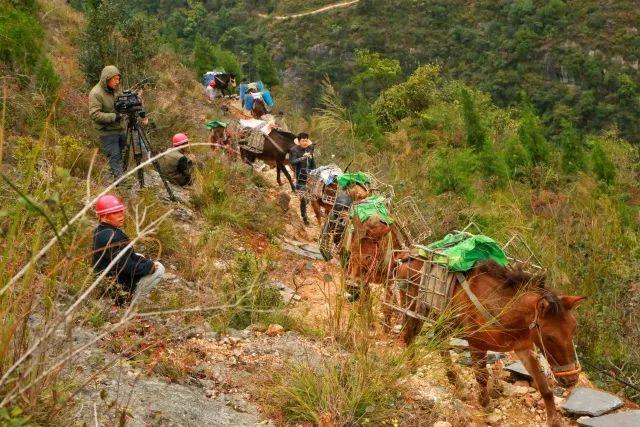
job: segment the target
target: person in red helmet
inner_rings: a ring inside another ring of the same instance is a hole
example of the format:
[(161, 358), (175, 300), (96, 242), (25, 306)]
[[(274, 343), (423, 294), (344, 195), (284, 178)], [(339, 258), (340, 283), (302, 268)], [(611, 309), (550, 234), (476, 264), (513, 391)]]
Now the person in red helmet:
[(190, 156), (188, 147), (189, 139), (185, 133), (178, 133), (173, 136), (172, 141), (173, 147), (181, 147), (181, 150), (173, 151), (159, 158), (158, 160), (163, 176), (171, 183), (181, 186), (191, 185), (192, 179), (191, 173), (193, 165), (193, 161)]
[(135, 296), (134, 300), (144, 297), (159, 283), (164, 274), (165, 268), (161, 263), (146, 258), (140, 254), (134, 252), (132, 248), (125, 249), (130, 240), (121, 228), (125, 221), (125, 207), (120, 199), (113, 195), (104, 195), (97, 200), (96, 207), (96, 213), (100, 222), (94, 231), (93, 246), (93, 263), (94, 271), (101, 272), (108, 268), (109, 264), (124, 251), (122, 255), (110, 270), (108, 275), (115, 278), (124, 291), (124, 297), (120, 295), (116, 299), (116, 304), (122, 304)]
[(222, 98), (222, 94), (221, 90), (217, 87), (216, 83), (216, 79), (214, 77), (209, 83), (205, 89), (205, 92), (209, 103), (213, 103), (216, 99)]

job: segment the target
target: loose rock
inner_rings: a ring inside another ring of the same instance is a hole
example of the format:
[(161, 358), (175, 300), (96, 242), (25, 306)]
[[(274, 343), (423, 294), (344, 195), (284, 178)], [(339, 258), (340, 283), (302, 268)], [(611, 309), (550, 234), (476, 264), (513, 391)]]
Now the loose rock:
[(640, 425), (640, 409), (631, 411), (591, 418), (587, 417), (580, 418), (577, 420), (579, 426), (594, 427), (636, 427)]
[(267, 328), (266, 335), (272, 337), (277, 336), (283, 334), (285, 330), (283, 326), (276, 324), (272, 324)]
[(565, 411), (572, 414), (579, 415), (600, 416), (619, 408), (625, 404), (617, 396), (594, 389), (579, 387), (574, 390), (562, 406)]

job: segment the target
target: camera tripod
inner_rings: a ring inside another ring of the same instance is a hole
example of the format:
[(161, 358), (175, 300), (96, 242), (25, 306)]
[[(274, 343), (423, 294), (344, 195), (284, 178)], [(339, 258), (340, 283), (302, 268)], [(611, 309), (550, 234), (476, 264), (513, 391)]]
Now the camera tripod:
[[(127, 115), (126, 146), (124, 153), (123, 164), (123, 169), (127, 171), (130, 152), (132, 149), (136, 165), (140, 165), (145, 152), (152, 157), (149, 140), (144, 129), (138, 124), (137, 115)], [(162, 181), (171, 201), (175, 202), (177, 200), (163, 175), (158, 160), (152, 162), (154, 168), (158, 173)], [(137, 173), (140, 189), (145, 187), (143, 169), (138, 169)]]

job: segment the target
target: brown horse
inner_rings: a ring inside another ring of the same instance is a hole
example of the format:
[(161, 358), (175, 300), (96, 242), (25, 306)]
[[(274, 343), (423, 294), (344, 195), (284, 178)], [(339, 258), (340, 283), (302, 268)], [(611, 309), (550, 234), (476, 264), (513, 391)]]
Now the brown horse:
[(232, 157), (238, 156), (240, 153), (233, 145), (233, 140), (236, 136), (232, 130), (228, 128), (222, 127), (211, 128), (208, 138), (208, 142), (211, 146), (213, 151), (216, 152), (220, 151), (225, 152)]
[(403, 237), (397, 228), (393, 224), (389, 225), (381, 221), (377, 215), (373, 215), (363, 222), (359, 220), (358, 216), (354, 215), (351, 222), (353, 228), (350, 235), (345, 243), (345, 248), (348, 252), (348, 260), (346, 268), (348, 285), (355, 293), (358, 298), (361, 293), (365, 300), (370, 297), (371, 283), (386, 284), (390, 265), (407, 254), (398, 251), (403, 245)]
[[(467, 293), (459, 282), (455, 285), (453, 296), (448, 308), (457, 316), (452, 322), (462, 330), (463, 335), (469, 343), (476, 378), (481, 388), (480, 403), (485, 406), (489, 403), (487, 360), (487, 351), (515, 351), (533, 378), (544, 400), (548, 426), (561, 426), (562, 421), (556, 410), (553, 395), (535, 355), (535, 347), (540, 348), (548, 361), (557, 380), (564, 386), (574, 386), (581, 370), (574, 347), (573, 340), (577, 322), (570, 311), (586, 297), (576, 296), (560, 296), (544, 286), (544, 276), (535, 276), (518, 269), (505, 268), (492, 261), (477, 264), (466, 276), (465, 280), (471, 293)], [(411, 257), (400, 262), (394, 272), (394, 278), (404, 279), (405, 289), (400, 291), (405, 302), (417, 294), (423, 260)], [(410, 343), (419, 332), (423, 322), (419, 319), (411, 317), (406, 320), (403, 336), (405, 342)], [(410, 309), (426, 316), (427, 308), (413, 305)], [(452, 379), (455, 375), (450, 371), (448, 375)]]
[(272, 129), (268, 136), (265, 136), (264, 144), (261, 153), (257, 153), (250, 150), (241, 144), (239, 147), (242, 160), (249, 164), (253, 164), (258, 158), (268, 164), (275, 165), (277, 174), (277, 181), (280, 186), (283, 185), (281, 178), (281, 171), (285, 176), (294, 192), (295, 189), (292, 178), (285, 165), (286, 157), (290, 150), (295, 144), (295, 135), (289, 132), (277, 129)]
[[(319, 225), (322, 225), (322, 218), (328, 217), (334, 203), (330, 203), (329, 200), (335, 200), (338, 192), (338, 186), (335, 182), (328, 185), (323, 185), (322, 192), (321, 194), (313, 194), (311, 195), (310, 203)], [(318, 177), (314, 177), (314, 179), (322, 179)], [(310, 185), (309, 181), (306, 185)]]
[(268, 114), (268, 109), (265, 101), (261, 98), (256, 98), (255, 100), (254, 98), (253, 106), (251, 112), (251, 116), (256, 119), (261, 119), (264, 115)]

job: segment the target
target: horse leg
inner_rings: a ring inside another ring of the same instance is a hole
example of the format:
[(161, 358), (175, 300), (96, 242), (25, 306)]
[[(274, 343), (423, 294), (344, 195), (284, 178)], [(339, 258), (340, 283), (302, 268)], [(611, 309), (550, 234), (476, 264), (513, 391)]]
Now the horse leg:
[(277, 182), (279, 186), (282, 186), (281, 175), (281, 163), (277, 161), (276, 166)]
[(522, 350), (516, 350), (516, 353), (526, 368), (533, 378), (536, 385), (544, 401), (547, 418), (547, 426), (552, 427), (560, 427), (564, 425), (562, 419), (558, 414), (555, 405), (554, 397), (546, 378), (540, 367), (539, 363), (531, 349), (526, 349)]
[[(392, 325), (394, 317), (393, 309), (385, 304), (383, 302), (382, 306), (382, 310), (384, 318), (384, 322), (383, 324), (384, 330), (388, 333), (392, 331), (394, 325)], [(395, 303), (394, 298), (393, 286), (394, 282), (391, 280), (385, 285), (385, 293), (384, 302), (391, 303)]]
[(488, 389), (488, 381), (489, 373), (486, 366), (487, 360), (487, 351), (474, 348), (470, 348), (470, 351), (473, 364), (473, 371), (480, 389), (479, 402), (483, 407), (487, 407), (490, 401)]
[(292, 191), (295, 191), (295, 187), (293, 181), (293, 180), (284, 163), (284, 161), (280, 161), (282, 171), (287, 179), (291, 187)]
[(312, 199), (311, 205), (313, 210), (319, 226), (323, 225), (322, 224), (322, 216), (320, 208), (318, 201), (314, 199), (313, 201)]

